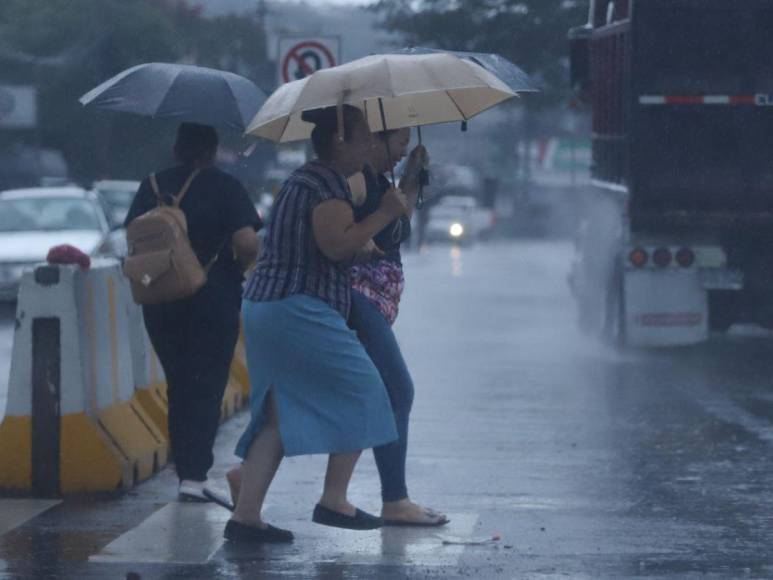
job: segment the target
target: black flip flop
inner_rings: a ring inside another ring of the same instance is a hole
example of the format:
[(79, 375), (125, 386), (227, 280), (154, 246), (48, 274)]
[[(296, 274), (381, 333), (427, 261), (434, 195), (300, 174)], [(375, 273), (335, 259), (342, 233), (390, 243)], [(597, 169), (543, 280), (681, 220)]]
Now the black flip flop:
[(316, 504), (313, 514), (312, 521), (319, 524), (339, 528), (357, 530), (371, 530), (380, 528), (383, 524), (382, 518), (367, 513), (357, 508), (355, 515), (351, 516), (334, 511), (319, 504)]
[(235, 510), (234, 504), (227, 498), (223, 495), (219, 493), (208, 488), (204, 488), (201, 493), (210, 501), (232, 512)]

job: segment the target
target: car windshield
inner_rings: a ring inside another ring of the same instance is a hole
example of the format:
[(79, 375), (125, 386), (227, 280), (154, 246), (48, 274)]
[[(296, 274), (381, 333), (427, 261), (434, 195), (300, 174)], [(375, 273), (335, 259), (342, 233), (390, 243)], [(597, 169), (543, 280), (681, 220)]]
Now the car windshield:
[(30, 198), (0, 200), (0, 232), (41, 231), (74, 230), (100, 230), (100, 221), (95, 206), (88, 201), (81, 198), (55, 197), (50, 198), (40, 197)]
[(136, 192), (135, 190), (121, 189), (98, 189), (99, 192), (107, 202), (109, 204), (114, 207), (128, 209), (130, 206)]
[(464, 218), (467, 214), (470, 208), (456, 205), (440, 205), (432, 209), (432, 217), (444, 219), (455, 219)]

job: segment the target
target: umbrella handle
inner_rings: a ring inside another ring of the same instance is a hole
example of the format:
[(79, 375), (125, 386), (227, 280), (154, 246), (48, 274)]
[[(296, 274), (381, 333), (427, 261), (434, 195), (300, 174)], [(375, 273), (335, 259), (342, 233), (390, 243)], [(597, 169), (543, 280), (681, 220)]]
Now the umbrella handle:
[[(382, 131), (386, 133), (387, 129), (383, 100), (380, 97), (378, 100), (380, 113), (382, 124)], [(391, 165), (391, 153), (389, 144), (389, 140), (385, 138), (384, 141), (386, 148), (387, 153), (387, 157)], [(396, 187), (396, 183), (393, 169), (390, 169), (390, 174), (392, 186), (393, 188)]]
[[(429, 184), (429, 171), (422, 166), (419, 171), (418, 180), (418, 194), (415, 207), (420, 210), (424, 207), (425, 202), (423, 192), (424, 186)], [(422, 144), (422, 137), (421, 126), (417, 126), (418, 141), (420, 146)]]

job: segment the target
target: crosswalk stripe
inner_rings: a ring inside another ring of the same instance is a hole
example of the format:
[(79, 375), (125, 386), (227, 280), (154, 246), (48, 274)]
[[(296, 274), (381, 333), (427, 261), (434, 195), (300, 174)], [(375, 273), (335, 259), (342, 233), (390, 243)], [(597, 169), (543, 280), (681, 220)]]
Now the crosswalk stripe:
[(0, 502), (0, 535), (4, 534), (13, 529), (19, 526), (61, 502), (61, 500), (16, 499), (2, 499)]
[[(288, 519), (267, 506), (266, 513), (268, 519), (278, 525), (290, 528), (296, 536), (294, 547), (272, 546), (281, 565), (312, 563), (322, 554), (333, 560), (354, 565), (395, 565), (416, 564), (424, 566), (456, 566), (465, 548), (465, 544), (442, 545), (445, 538), (457, 542), (471, 539), (478, 519), (477, 514), (461, 513), (448, 514), (452, 522), (441, 528), (388, 527), (370, 532), (344, 530), (316, 525), (306, 518)], [(209, 562), (225, 544), (222, 535), (224, 525), (230, 516), (229, 512), (211, 504), (171, 503), (154, 513), (137, 526), (117, 538), (98, 553), (88, 559), (93, 563), (202, 564)], [(304, 545), (313, 546), (313, 550), (298, 549)]]
[(156, 512), (141, 523), (109, 544), (99, 553), (90, 557), (88, 561), (103, 563), (133, 562), (138, 563), (194, 564), (205, 564), (223, 543), (223, 528), (230, 516), (229, 512), (213, 504), (201, 504), (176, 502), (169, 504)]
[(316, 525), (309, 521), (298, 521), (288, 525), (296, 535), (296, 544), (303, 542), (313, 546), (313, 550), (298, 550), (278, 556), (283, 565), (310, 563), (324, 553), (329, 560), (354, 565), (404, 565), (408, 564), (437, 567), (456, 566), (466, 547), (462, 544), (443, 545), (443, 540), (448, 539), (458, 542), (472, 539), (478, 515), (469, 513), (449, 513), (450, 524), (439, 528), (401, 527), (387, 527), (371, 532), (343, 530)]
[[(333, 563), (351, 566), (408, 566), (451, 567), (458, 566), (468, 541), (482, 540), (484, 544), (491, 536), (473, 537), (478, 518), (476, 514), (450, 513), (450, 524), (440, 528), (388, 527), (371, 531), (352, 531), (320, 526), (305, 518), (295, 520), (268, 517), (280, 526), (285, 525), (295, 533), (295, 543), (291, 545), (277, 545), (271, 547), (271, 558), (264, 561), (264, 573), (284, 573), (289, 568), (300, 574), (316, 575), (320, 563)], [(249, 558), (254, 557), (254, 548), (226, 545), (222, 554), (215, 555), (215, 559), (238, 561), (240, 557)], [(445, 545), (443, 540), (450, 540), (453, 544)]]

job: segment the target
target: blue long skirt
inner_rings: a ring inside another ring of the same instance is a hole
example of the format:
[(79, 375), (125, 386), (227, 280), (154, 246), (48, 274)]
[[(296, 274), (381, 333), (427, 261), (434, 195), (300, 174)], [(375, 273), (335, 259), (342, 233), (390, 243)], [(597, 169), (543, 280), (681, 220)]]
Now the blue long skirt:
[(324, 301), (310, 296), (299, 294), (278, 301), (264, 302), (244, 301), (242, 306), (247, 362), (251, 386), (250, 402), (252, 418), (236, 449), (236, 454), (243, 459), (265, 420), (265, 399), (269, 389), (273, 392), (278, 411), (280, 432), (286, 456), (321, 453), (346, 453), (382, 445), (398, 439), (388, 394), (377, 370), (354, 332), (348, 329), (342, 316)]

